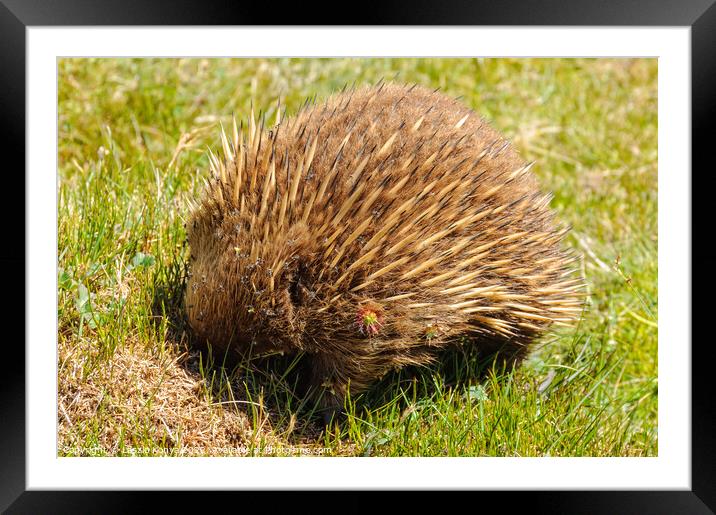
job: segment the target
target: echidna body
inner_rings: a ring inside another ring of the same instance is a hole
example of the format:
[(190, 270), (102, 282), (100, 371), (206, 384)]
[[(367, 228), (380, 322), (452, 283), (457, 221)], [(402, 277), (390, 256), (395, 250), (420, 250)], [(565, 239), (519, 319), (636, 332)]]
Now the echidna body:
[(499, 352), (509, 362), (518, 363), (526, 354), (532, 342), (553, 324), (569, 324), (581, 312), (581, 279), (574, 275), (573, 257), (560, 245), (567, 229), (557, 224), (548, 205), (550, 197), (541, 192), (528, 166), (505, 139), (459, 101), (423, 88), (387, 84), (334, 94), (324, 104), (308, 105), (267, 131), (251, 119), (246, 129), (222, 134), (223, 157), (209, 156), (214, 174), (187, 224), (192, 260), (185, 301), (189, 322), (196, 335), (216, 348), (233, 348), (241, 353), (302, 352), (312, 356), (312, 382), (326, 388), (326, 404), (339, 407), (349, 382), (352, 393), (362, 390), (389, 370), (409, 364), (427, 364), (449, 345), (472, 344), (489, 354)]

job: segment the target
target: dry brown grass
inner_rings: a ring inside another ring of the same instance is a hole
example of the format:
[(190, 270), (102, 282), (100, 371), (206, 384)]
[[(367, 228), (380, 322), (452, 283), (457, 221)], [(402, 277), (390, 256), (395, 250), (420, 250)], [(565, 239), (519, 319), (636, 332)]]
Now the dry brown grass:
[(208, 399), (204, 382), (197, 373), (192, 373), (188, 365), (195, 355), (167, 353), (162, 357), (152, 354), (138, 344), (120, 346), (104, 366), (94, 367), (86, 373), (88, 354), (82, 342), (61, 338), (59, 348), (58, 421), (58, 454), (92, 455), (144, 454), (151, 447), (155, 455), (160, 448), (165, 455), (239, 455), (247, 453), (242, 449), (250, 437), (251, 429), (246, 415), (232, 407), (213, 403)]

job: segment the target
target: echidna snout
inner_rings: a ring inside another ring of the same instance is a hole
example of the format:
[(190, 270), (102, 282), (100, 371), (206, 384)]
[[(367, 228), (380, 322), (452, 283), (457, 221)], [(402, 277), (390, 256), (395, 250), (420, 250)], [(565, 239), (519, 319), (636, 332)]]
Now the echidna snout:
[(531, 343), (553, 325), (568, 325), (581, 313), (582, 281), (571, 264), (576, 258), (561, 246), (567, 229), (558, 224), (529, 167), (507, 141), (459, 101), (421, 87), (384, 84), (333, 95), (322, 104), (306, 105), (294, 117), (282, 119), (270, 130), (250, 119), (248, 125), (222, 134), (222, 156), (209, 155), (213, 173), (188, 222), (188, 239), (193, 257), (186, 293), (187, 316), (195, 334), (216, 348), (256, 353), (302, 351), (311, 356), (313, 384), (325, 388), (329, 405), (340, 405), (348, 383), (352, 392), (359, 392), (392, 368), (431, 362), (443, 348), (468, 342), (486, 353), (499, 352), (509, 363), (518, 363), (528, 352)]

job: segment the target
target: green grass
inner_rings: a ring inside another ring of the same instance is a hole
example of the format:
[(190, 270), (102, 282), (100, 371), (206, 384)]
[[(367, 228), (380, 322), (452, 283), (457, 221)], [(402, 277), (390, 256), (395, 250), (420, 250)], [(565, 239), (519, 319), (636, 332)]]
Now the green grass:
[[(59, 61), (58, 313), (59, 377), (58, 429), (61, 455), (148, 455), (299, 454), (409, 456), (657, 456), (657, 60), (649, 59), (65, 59)], [(582, 269), (588, 284), (588, 306), (579, 327), (547, 336), (523, 367), (510, 374), (476, 362), (474, 355), (446, 354), (441, 365), (392, 373), (364, 395), (348, 399), (346, 420), (325, 430), (316, 422), (314, 405), (297, 393), (302, 361), (284, 358), (233, 365), (191, 350), (181, 315), (181, 296), (187, 254), (183, 216), (187, 215), (187, 199), (197, 197), (208, 168), (205, 150), (220, 146), (218, 123), (248, 115), (250, 102), (272, 117), (278, 95), (291, 114), (307, 96), (324, 96), (348, 83), (372, 83), (383, 77), (437, 87), (467, 103), (511, 139), (527, 159), (538, 161), (534, 169), (545, 189), (555, 193), (552, 205), (574, 229), (567, 242), (584, 254)]]

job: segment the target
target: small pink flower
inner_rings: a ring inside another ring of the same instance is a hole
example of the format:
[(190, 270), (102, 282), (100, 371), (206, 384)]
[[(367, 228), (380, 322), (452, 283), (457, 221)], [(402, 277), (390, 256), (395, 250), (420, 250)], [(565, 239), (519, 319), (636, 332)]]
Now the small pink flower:
[(383, 325), (383, 317), (381, 312), (378, 308), (371, 306), (362, 307), (358, 310), (356, 318), (356, 325), (361, 333), (370, 336), (376, 336)]

